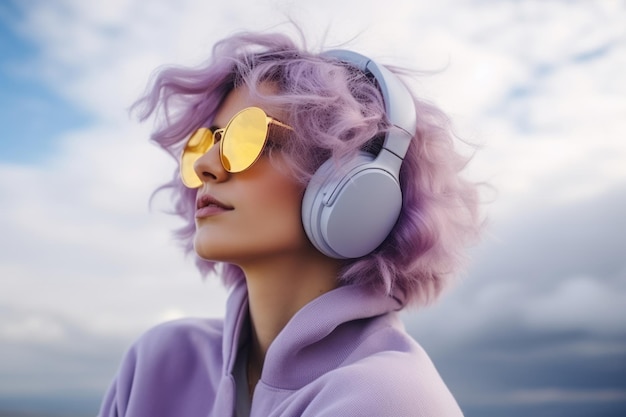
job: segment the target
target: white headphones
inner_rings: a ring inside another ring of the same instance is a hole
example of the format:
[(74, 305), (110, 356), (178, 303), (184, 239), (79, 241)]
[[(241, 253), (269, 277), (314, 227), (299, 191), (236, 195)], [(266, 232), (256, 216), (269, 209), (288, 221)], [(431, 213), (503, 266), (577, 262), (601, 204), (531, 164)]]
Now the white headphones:
[(408, 90), (394, 74), (365, 56), (346, 50), (333, 50), (322, 54), (348, 64), (374, 78), (383, 97), (387, 118), (392, 126), (385, 136), (382, 149), (377, 155), (361, 151), (355, 158), (340, 163), (346, 174), (337, 178), (334, 167), (335, 162), (328, 160), (315, 172), (305, 191), (302, 204), (302, 220), (306, 234), (316, 248), (327, 256), (340, 259), (356, 258), (367, 255), (378, 247), (389, 234), (398, 219), (402, 205), (402, 194), (399, 182), (399, 172), (401, 164), (416, 129), (416, 117), (414, 101)]

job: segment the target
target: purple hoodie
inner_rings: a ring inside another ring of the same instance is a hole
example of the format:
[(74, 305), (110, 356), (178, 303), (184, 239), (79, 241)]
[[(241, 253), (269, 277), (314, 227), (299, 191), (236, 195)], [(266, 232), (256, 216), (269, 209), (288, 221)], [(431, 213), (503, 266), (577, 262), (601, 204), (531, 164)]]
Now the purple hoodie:
[[(393, 416), (434, 417), (460, 417), (462, 412), (425, 352), (405, 331), (396, 311), (402, 307), (396, 300), (355, 285), (348, 285), (324, 294), (303, 307), (289, 322), (268, 349), (261, 378), (254, 391), (250, 417), (304, 416), (309, 417)], [(115, 379), (104, 400), (100, 413), (100, 417), (235, 417), (237, 387), (233, 373), (240, 345), (244, 341), (248, 322), (247, 286), (243, 283), (235, 286), (228, 300), (225, 320), (197, 319), (178, 320), (157, 326), (141, 337), (128, 352)]]

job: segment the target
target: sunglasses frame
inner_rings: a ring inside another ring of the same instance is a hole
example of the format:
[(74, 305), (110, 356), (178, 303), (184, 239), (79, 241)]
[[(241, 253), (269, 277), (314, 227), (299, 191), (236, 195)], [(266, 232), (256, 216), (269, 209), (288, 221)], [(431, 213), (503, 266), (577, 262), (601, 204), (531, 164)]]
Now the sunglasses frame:
[[(189, 188), (198, 188), (202, 185), (202, 181), (195, 171), (194, 164), (203, 156), (212, 149), (219, 140), (219, 150), (220, 162), (225, 171), (232, 173), (237, 173), (242, 172), (250, 168), (258, 160), (266, 146), (270, 131), (270, 125), (275, 125), (293, 131), (293, 128), (266, 114), (264, 110), (258, 107), (252, 106), (243, 109), (236, 113), (229, 121), (225, 127), (213, 130), (204, 126), (197, 129), (190, 135), (181, 154), (180, 161), (180, 173), (181, 179), (184, 185)], [(250, 111), (257, 112), (261, 112), (265, 119), (265, 135), (257, 154), (253, 160), (241, 169), (231, 169), (227, 161), (228, 155), (224, 156), (224, 142), (229, 139), (228, 132), (234, 121), (243, 114)], [(199, 133), (203, 136), (194, 147), (198, 147), (210, 139), (211, 143), (202, 154), (200, 152), (196, 158), (189, 159), (189, 154), (195, 153), (190, 151), (190, 143)]]

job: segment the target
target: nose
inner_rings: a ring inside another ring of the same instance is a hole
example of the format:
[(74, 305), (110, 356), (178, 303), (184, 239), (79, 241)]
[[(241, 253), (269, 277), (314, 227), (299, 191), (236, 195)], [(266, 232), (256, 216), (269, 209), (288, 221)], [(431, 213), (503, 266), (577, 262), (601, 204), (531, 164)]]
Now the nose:
[(212, 181), (213, 182), (220, 182), (226, 180), (229, 174), (224, 168), (220, 160), (219, 144), (215, 144), (203, 155), (194, 163), (194, 169), (197, 175), (203, 183)]

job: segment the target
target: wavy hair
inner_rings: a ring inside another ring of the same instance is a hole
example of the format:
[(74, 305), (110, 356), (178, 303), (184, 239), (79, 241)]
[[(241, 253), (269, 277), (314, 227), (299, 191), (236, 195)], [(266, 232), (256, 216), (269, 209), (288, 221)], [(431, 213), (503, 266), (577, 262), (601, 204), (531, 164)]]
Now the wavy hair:
[[(280, 150), (288, 156), (289, 170), (305, 185), (319, 166), (329, 158), (339, 159), (365, 149), (374, 150), (381, 145), (378, 140), (387, 127), (381, 95), (369, 79), (357, 70), (300, 47), (290, 37), (277, 33), (241, 33), (222, 40), (215, 45), (209, 61), (196, 68), (168, 67), (160, 69), (153, 77), (144, 96), (134, 104), (141, 121), (155, 115), (158, 122), (150, 138), (177, 160), (188, 134), (200, 126), (210, 124), (225, 96), (239, 85), (246, 84), (262, 103), (280, 108), (288, 117), (284, 122), (293, 127), (296, 133)], [(477, 186), (459, 176), (468, 161), (454, 149), (455, 140), (448, 117), (433, 105), (414, 97), (417, 116), (417, 128), (400, 171), (400, 183), (403, 193), (403, 203), (400, 217), (386, 240), (372, 253), (357, 259), (347, 260), (338, 279), (341, 285), (368, 284), (390, 294), (402, 294), (404, 304), (422, 304), (433, 300), (464, 263), (466, 246), (477, 237), (480, 227)], [(188, 254), (193, 252), (195, 199), (196, 191), (183, 186), (177, 171), (171, 181), (159, 188), (172, 191), (173, 212), (187, 223), (174, 233)], [(221, 276), (227, 287), (245, 278), (240, 267), (203, 260), (196, 255), (196, 264), (204, 276), (213, 271)], [(278, 88), (274, 95), (264, 95), (255, 87), (269, 81)]]

